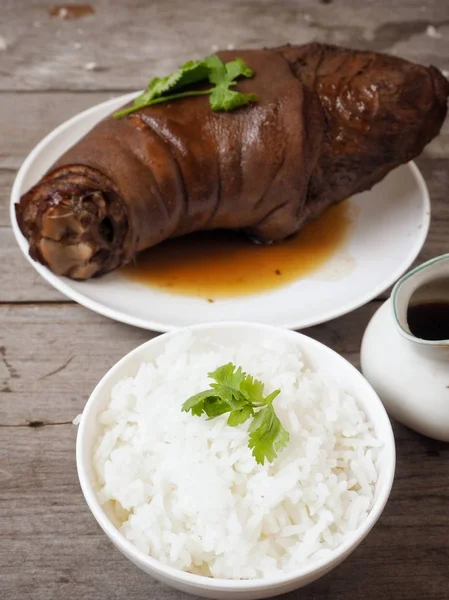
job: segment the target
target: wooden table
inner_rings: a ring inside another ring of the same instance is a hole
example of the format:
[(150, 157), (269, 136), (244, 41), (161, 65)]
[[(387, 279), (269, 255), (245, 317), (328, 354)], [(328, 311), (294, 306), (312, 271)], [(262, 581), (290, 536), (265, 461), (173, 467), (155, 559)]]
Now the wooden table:
[[(70, 421), (81, 411), (93, 386), (117, 359), (154, 334), (110, 321), (68, 301), (44, 282), (22, 257), (13, 238), (8, 216), (9, 192), (18, 167), (32, 147), (55, 126), (81, 110), (122, 92), (139, 89), (154, 72), (164, 74), (185, 60), (215, 51), (217, 47), (276, 45), (290, 41), (302, 43), (313, 39), (390, 52), (449, 71), (449, 2), (441, 0), (320, 0), (272, 2), (249, 0), (132, 1), (104, 0), (92, 3), (95, 12), (72, 19), (50, 16), (48, 0), (2, 0), (0, 23), (0, 571), (0, 598), (11, 600), (119, 600), (181, 599), (186, 596), (149, 579), (111, 546), (94, 521), (80, 493), (75, 466), (75, 428)], [(299, 599), (444, 600), (449, 599), (449, 445), (428, 440), (395, 423), (397, 446), (397, 475), (390, 500), (380, 520), (363, 545), (336, 571), (292, 596)], [(431, 144), (417, 161), (429, 185), (433, 210), (431, 231), (418, 263), (449, 250), (449, 126), (448, 122), (441, 136)], [(360, 341), (366, 324), (387, 293), (356, 312), (305, 332), (330, 346), (358, 366)]]

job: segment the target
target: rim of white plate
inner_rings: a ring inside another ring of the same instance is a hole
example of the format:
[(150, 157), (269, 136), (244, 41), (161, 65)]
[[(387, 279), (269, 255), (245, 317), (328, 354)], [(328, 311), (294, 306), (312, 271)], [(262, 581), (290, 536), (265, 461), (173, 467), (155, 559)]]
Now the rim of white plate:
[[(14, 235), (19, 246), (28, 261), (39, 274), (58, 291), (84, 307), (113, 320), (144, 329), (159, 332), (173, 331), (181, 328), (170, 324), (133, 316), (107, 306), (95, 300), (72, 288), (65, 278), (56, 275), (43, 265), (33, 260), (29, 255), (29, 245), (19, 228), (16, 217), (14, 205), (20, 200), (23, 182), (30, 168), (38, 158), (40, 153), (58, 136), (79, 121), (100, 110), (125, 104), (134, 98), (139, 92), (135, 92), (105, 101), (79, 113), (61, 124), (52, 131), (37, 144), (24, 161), (16, 176), (11, 192), (10, 207), (10, 218)], [(421, 173), (415, 163), (411, 161), (407, 165), (410, 169), (419, 189), (423, 203), (422, 226), (419, 230), (408, 255), (392, 272), (389, 277), (385, 279), (369, 292), (333, 310), (327, 311), (318, 317), (278, 323), (276, 326), (292, 330), (298, 330), (320, 324), (349, 313), (364, 305), (379, 295), (398, 280), (415, 260), (419, 253), (426, 239), (430, 225), (431, 213), (430, 199), (427, 186)]]

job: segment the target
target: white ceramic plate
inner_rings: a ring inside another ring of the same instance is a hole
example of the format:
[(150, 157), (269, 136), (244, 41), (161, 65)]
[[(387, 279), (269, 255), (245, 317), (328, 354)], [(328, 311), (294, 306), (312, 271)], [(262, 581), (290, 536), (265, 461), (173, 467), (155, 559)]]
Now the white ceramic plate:
[(36, 146), (24, 162), (16, 178), (11, 194), (11, 218), (14, 233), (21, 249), (33, 266), (51, 285), (71, 299), (92, 310), (118, 321), (150, 330), (165, 331), (198, 323), (232, 320), (259, 322), (294, 329), (299, 329), (327, 321), (352, 311), (377, 296), (396, 281), (407, 269), (418, 254), (426, 238), (430, 220), (430, 203), (426, 185), (417, 167), (412, 163), (399, 167), (371, 190), (353, 197), (351, 201), (357, 215), (345, 245), (325, 266), (311, 275), (272, 291), (246, 296), (218, 299), (213, 304), (202, 298), (173, 294), (130, 281), (117, 272), (97, 279), (79, 283), (57, 275), (28, 257), (28, 243), (19, 230), (15, 216), (14, 204), (40, 178), (59, 156), (90, 130), (97, 122), (133, 98), (136, 94), (129, 94), (103, 103), (83, 112), (59, 126)]

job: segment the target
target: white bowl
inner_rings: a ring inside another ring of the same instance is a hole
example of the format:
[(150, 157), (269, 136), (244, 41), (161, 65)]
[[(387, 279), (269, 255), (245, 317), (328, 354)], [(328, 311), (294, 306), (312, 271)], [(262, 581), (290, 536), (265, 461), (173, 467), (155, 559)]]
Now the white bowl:
[(137, 566), (153, 577), (179, 590), (207, 598), (228, 600), (230, 597), (249, 600), (270, 597), (297, 589), (321, 577), (343, 561), (360, 543), (371, 529), (381, 514), (389, 496), (394, 477), (395, 463), (395, 449), (393, 433), (389, 419), (381, 402), (371, 386), (351, 364), (326, 346), (301, 334), (265, 325), (232, 322), (199, 325), (191, 327), (197, 336), (230, 344), (243, 340), (250, 341), (257, 345), (263, 340), (277, 338), (295, 342), (311, 368), (323, 370), (332, 375), (342, 387), (355, 396), (374, 426), (377, 437), (384, 442), (380, 464), (379, 479), (376, 486), (374, 504), (367, 518), (350, 539), (337, 548), (331, 556), (279, 577), (267, 579), (237, 580), (213, 579), (180, 571), (164, 564), (140, 551), (123, 537), (98, 501), (95, 491), (95, 477), (92, 463), (93, 447), (99, 433), (97, 415), (106, 407), (113, 386), (122, 378), (135, 375), (142, 362), (151, 361), (161, 353), (167, 341), (179, 332), (173, 332), (162, 335), (143, 344), (121, 359), (100, 381), (86, 404), (79, 427), (76, 451), (77, 466), (81, 487), (90, 509), (104, 532), (122, 553)]

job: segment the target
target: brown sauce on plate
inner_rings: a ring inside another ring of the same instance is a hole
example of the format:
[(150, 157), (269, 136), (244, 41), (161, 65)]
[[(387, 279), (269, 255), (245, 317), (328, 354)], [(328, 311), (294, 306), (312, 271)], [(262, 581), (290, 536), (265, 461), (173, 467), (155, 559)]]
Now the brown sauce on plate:
[(436, 341), (449, 339), (449, 301), (434, 301), (432, 302), (425, 302), (409, 306), (407, 312), (407, 321), (411, 332), (415, 337), (426, 340)]
[(135, 263), (124, 267), (121, 271), (127, 278), (174, 293), (203, 296), (210, 302), (215, 298), (246, 295), (276, 288), (310, 274), (324, 264), (342, 245), (345, 240), (352, 221), (351, 202), (346, 201), (329, 208), (315, 221), (306, 225), (297, 235), (281, 243), (265, 246), (254, 244), (242, 235), (231, 231), (215, 231), (195, 233), (184, 237), (168, 240), (140, 254)]

